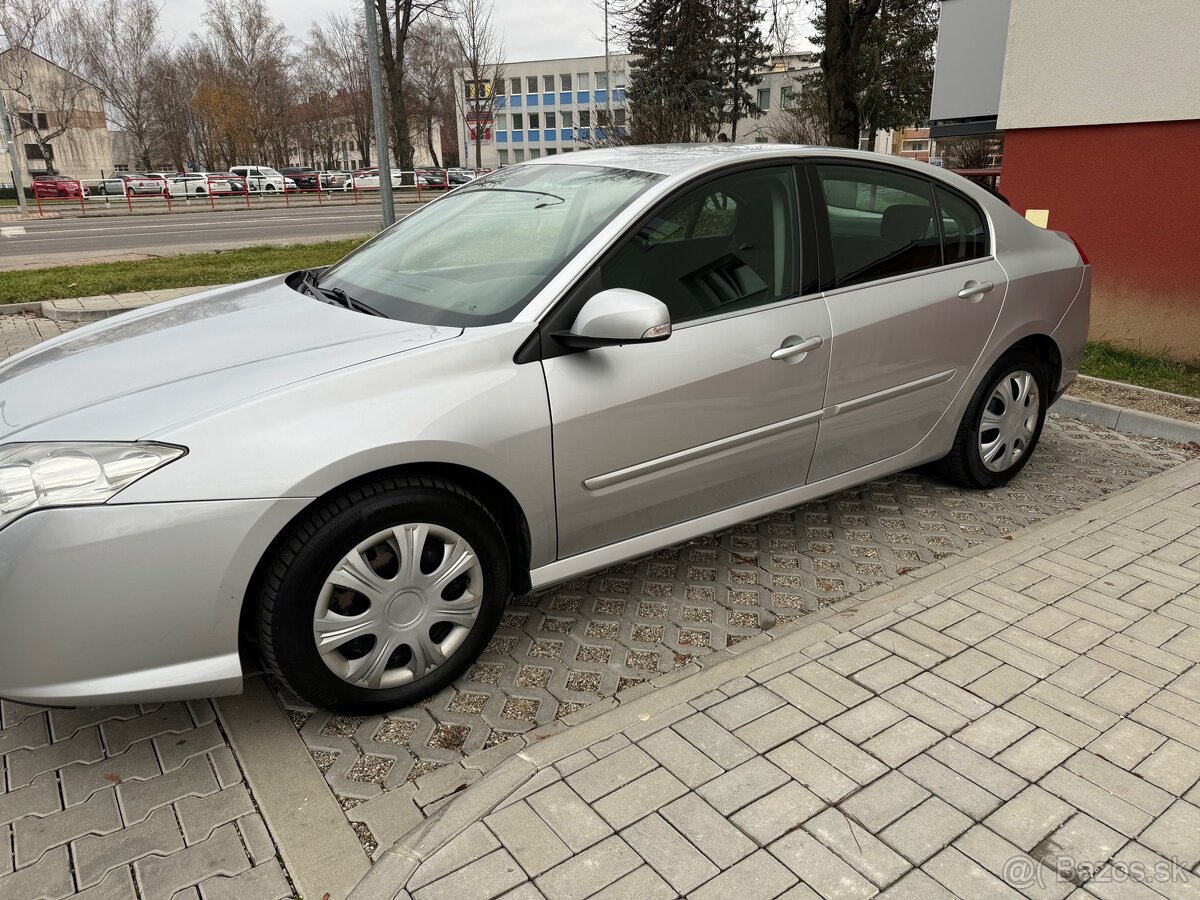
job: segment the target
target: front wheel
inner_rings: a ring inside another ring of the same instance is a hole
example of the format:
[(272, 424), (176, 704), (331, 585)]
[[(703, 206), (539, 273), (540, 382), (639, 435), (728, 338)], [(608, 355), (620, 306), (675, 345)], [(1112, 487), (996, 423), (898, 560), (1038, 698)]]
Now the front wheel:
[(986, 489), (1004, 485), (1021, 471), (1036, 448), (1044, 423), (1049, 392), (1045, 367), (1035, 355), (1025, 350), (1013, 350), (1000, 359), (985, 376), (968, 406), (955, 437), (953, 448), (941, 465), (943, 475), (969, 487)]
[(374, 713), (410, 705), (435, 693), (463, 674), (489, 641), (498, 624), (511, 588), (506, 544), (497, 523), (479, 502), (456, 485), (432, 478), (396, 478), (376, 481), (347, 490), (321, 506), (287, 536), (268, 568), (260, 600), (258, 628), (265, 663), (298, 694), (316, 705), (345, 712)]

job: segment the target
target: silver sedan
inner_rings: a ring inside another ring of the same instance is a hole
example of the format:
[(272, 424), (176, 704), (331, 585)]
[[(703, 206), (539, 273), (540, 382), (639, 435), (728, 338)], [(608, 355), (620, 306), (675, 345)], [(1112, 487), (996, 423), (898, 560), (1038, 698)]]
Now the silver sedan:
[(144, 702), (235, 692), (242, 686), (241, 638), (298, 694), (327, 708), (371, 712), (414, 703), (457, 679), (487, 644), (510, 597), (924, 463), (938, 462), (948, 480), (983, 489), (1018, 474), (1036, 448), (1047, 407), (1076, 377), (1089, 322), (1091, 267), (1070, 237), (1029, 224), (1000, 199), (941, 169), (871, 154), (808, 147), (711, 145), (588, 151), (506, 168), (441, 197), (329, 268), (258, 280), (127, 314), (53, 339), (0, 365), (0, 696), (36, 704)]

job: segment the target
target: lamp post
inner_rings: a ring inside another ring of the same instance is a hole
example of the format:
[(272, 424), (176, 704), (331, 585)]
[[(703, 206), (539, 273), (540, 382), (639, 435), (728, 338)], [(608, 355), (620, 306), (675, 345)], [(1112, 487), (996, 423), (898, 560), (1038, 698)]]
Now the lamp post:
[(26, 213), (26, 201), (21, 177), (18, 153), (9, 115), (3, 94), (0, 92), (0, 139), (6, 146), (10, 162), (12, 180), (19, 209), (22, 213)]
[(373, 113), (383, 224), (386, 229), (396, 222), (391, 176), (390, 154), (384, 110), (382, 82), (379, 49), (378, 25), (373, 0), (364, 0), (368, 44), (367, 57)]

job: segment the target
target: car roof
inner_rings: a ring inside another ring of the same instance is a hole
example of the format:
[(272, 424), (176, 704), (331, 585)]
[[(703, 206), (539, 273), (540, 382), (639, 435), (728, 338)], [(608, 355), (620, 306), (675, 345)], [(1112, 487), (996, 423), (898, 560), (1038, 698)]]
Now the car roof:
[(590, 165), (633, 170), (669, 176), (690, 174), (707, 169), (718, 169), (741, 160), (749, 161), (777, 157), (813, 156), (834, 157), (919, 168), (921, 172), (939, 171), (936, 167), (878, 153), (813, 145), (787, 144), (737, 144), (722, 142), (666, 145), (644, 145), (586, 150), (529, 160), (522, 165)]

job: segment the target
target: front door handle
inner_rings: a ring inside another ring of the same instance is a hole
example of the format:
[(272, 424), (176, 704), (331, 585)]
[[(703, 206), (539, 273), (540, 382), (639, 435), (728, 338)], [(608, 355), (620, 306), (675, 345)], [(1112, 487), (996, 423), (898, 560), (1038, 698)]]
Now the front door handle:
[(803, 355), (822, 346), (823, 338), (818, 336), (809, 339), (805, 339), (793, 344), (785, 344), (771, 353), (770, 359), (780, 361), (786, 361)]
[(992, 281), (977, 282), (972, 280), (967, 282), (964, 286), (957, 294), (960, 299), (969, 300), (973, 298), (980, 298), (985, 294), (993, 290), (995, 286)]

